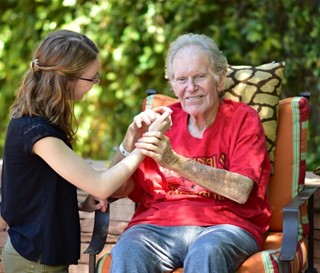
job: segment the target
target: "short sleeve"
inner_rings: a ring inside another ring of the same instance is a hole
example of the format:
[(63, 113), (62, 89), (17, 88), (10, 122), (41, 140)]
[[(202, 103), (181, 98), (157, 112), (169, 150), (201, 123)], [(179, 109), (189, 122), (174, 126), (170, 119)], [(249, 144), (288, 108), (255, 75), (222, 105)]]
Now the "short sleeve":
[(246, 176), (248, 177), (257, 183), (261, 179), (262, 171), (270, 169), (270, 160), (268, 156), (265, 139), (264, 131), (260, 121), (259, 117), (255, 111), (252, 109), (243, 115), (242, 121), (235, 122), (233, 126), (234, 133), (232, 137), (234, 138), (233, 145), (231, 145), (230, 169), (229, 170)]
[(51, 136), (52, 137), (56, 137), (66, 142), (66, 138), (62, 131), (59, 129), (50, 124), (46, 119), (39, 117), (32, 117), (28, 123), (24, 126), (22, 135), (23, 133), (22, 139), (23, 143), (22, 144), (23, 150), (27, 153), (32, 153), (32, 149), (34, 144), (42, 138)]

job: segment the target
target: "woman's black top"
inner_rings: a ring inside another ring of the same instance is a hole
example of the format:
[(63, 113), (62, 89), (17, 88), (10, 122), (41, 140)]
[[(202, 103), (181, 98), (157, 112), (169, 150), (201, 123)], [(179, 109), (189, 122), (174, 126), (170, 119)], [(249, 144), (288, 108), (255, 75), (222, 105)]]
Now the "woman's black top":
[(62, 131), (52, 125), (44, 118), (27, 116), (11, 120), (8, 127), (4, 151), (1, 192), (2, 196), (1, 213), (9, 228), (8, 232), (13, 246), (19, 254), (29, 260), (37, 261), (41, 257), (41, 264), (52, 265), (62, 265), (77, 264), (80, 254), (80, 229), (79, 214), (77, 204), (77, 190), (75, 186), (68, 182), (59, 175), (42, 159), (31, 151), (33, 146), (38, 140), (47, 137), (55, 137), (64, 141), (68, 146), (72, 148), (65, 135)]

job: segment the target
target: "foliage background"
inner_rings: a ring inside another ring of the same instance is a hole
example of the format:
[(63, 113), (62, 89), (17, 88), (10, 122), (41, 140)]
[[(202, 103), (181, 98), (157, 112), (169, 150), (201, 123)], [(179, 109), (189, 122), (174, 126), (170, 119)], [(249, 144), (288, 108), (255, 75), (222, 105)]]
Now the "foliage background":
[(134, 115), (138, 113), (147, 89), (155, 89), (170, 96), (171, 91), (164, 77), (164, 60), (167, 47), (178, 35), (189, 32), (203, 33), (214, 38), (227, 57), (230, 64), (240, 64), (257, 65), (274, 61), (285, 61), (287, 65), (282, 93), (282, 97), (298, 95), (303, 91), (312, 92), (311, 103), (312, 108), (308, 152), (308, 170), (320, 165), (320, 147), (319, 100), (320, 84), (318, 80), (320, 73), (320, 19), (320, 5), (318, 0), (175, 0), (103, 0), (97, 1), (75, 0), (1, 0), (0, 5), (0, 156), (2, 156), (9, 109), (14, 98), (14, 94), (32, 58), (32, 53), (38, 43), (47, 33), (60, 28), (64, 28), (82, 32), (95, 41), (101, 50), (102, 70), (102, 78), (100, 84), (92, 89), (84, 100), (76, 105), (77, 116), (79, 121), (78, 139), (74, 145), (75, 150), (85, 158), (108, 159), (116, 146), (120, 143), (127, 127)]

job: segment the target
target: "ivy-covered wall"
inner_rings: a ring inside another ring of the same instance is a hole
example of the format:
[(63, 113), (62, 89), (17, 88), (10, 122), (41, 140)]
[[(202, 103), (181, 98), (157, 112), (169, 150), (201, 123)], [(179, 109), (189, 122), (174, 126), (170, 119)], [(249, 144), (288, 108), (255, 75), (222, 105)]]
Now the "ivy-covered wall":
[(119, 144), (132, 117), (141, 110), (141, 104), (147, 89), (154, 89), (166, 94), (172, 94), (164, 77), (164, 58), (169, 43), (181, 34), (189, 32), (204, 33), (214, 38), (227, 57), (230, 64), (240, 64), (257, 65), (273, 61), (285, 61), (287, 65), (282, 93), (283, 97), (298, 95), (303, 91), (310, 91), (312, 95), (311, 100), (312, 112), (310, 124), (310, 134), (308, 160), (308, 170), (320, 164), (320, 126), (319, 122), (320, 62), (320, 19), (320, 5), (318, 0), (190, 0), (104, 0), (97, 1), (75, 0), (31, 0), (27, 1), (13, 0), (1, 0), (0, 6), (0, 158), (2, 154), (9, 109), (14, 97), (15, 91), (32, 58), (32, 52), (39, 42), (48, 32), (61, 28), (65, 28), (83, 32), (96, 42), (101, 50), (102, 74), (100, 85), (94, 87), (82, 102), (75, 105), (79, 122), (78, 139), (74, 146), (77, 152), (86, 158), (101, 159), (109, 159), (114, 147)]

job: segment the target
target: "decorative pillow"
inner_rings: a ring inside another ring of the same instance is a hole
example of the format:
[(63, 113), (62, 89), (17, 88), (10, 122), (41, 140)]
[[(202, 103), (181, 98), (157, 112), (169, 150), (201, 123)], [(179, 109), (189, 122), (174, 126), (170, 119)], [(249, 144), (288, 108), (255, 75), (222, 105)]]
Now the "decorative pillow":
[(230, 65), (227, 72), (226, 86), (223, 92), (223, 97), (237, 101), (241, 101), (251, 106), (258, 111), (263, 126), (265, 131), (267, 147), (272, 165), (274, 161), (274, 156), (276, 133), (278, 114), (278, 106), (281, 89), (281, 84), (284, 78), (285, 62), (275, 62), (266, 64), (258, 66), (244, 66)]

